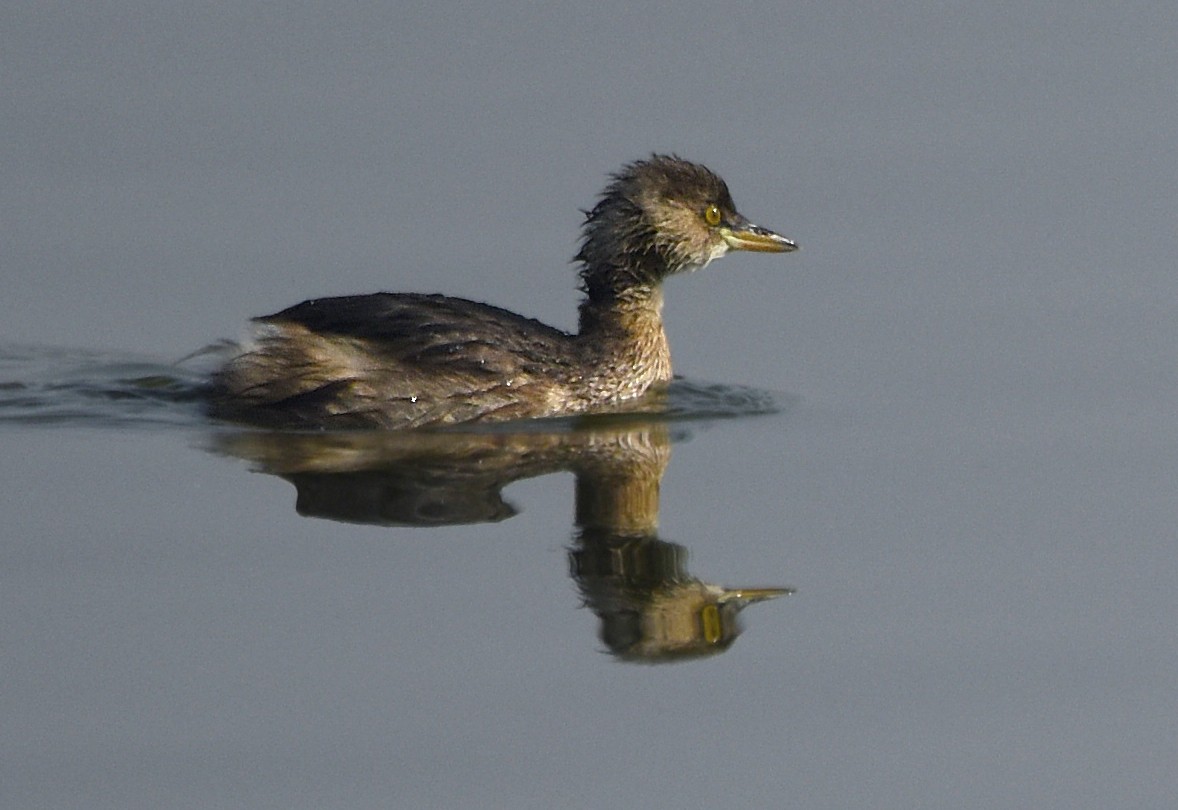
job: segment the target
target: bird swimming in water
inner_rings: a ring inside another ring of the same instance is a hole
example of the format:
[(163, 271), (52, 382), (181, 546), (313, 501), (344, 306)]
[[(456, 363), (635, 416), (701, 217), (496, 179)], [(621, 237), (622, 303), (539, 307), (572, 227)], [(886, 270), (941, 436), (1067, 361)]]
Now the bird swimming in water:
[(670, 155), (656, 155), (628, 164), (615, 174), (586, 218), (577, 260), (583, 297), (579, 307), (579, 331), (573, 335), (488, 304), (438, 295), (391, 293), (312, 299), (272, 315), (255, 318), (252, 338), (212, 376), (212, 413), (219, 417), (276, 427), (398, 429), (569, 415), (613, 409), (672, 379), (670, 354), (662, 319), (662, 282), (669, 276), (699, 269), (732, 250), (784, 253), (798, 249), (793, 241), (752, 223), (738, 213), (724, 180), (705, 167)]

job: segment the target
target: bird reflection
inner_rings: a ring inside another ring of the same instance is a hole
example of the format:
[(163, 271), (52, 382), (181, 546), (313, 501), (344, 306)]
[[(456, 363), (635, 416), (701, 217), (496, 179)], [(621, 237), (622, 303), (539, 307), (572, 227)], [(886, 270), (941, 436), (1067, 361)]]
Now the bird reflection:
[(792, 593), (792, 589), (778, 587), (728, 588), (702, 581), (687, 572), (688, 549), (658, 537), (660, 482), (671, 453), (665, 432), (654, 431), (629, 435), (625, 450), (607, 458), (586, 456), (576, 468), (576, 542), (570, 553), (570, 569), (588, 607), (601, 619), (600, 636), (609, 651), (623, 660), (653, 663), (701, 657), (725, 651), (740, 633), (739, 611), (748, 604)]
[(673, 438), (670, 425), (640, 416), (588, 417), (476, 432), (232, 433), (219, 437), (216, 450), (249, 460), (259, 470), (282, 477), (296, 486), (298, 514), (348, 522), (396, 526), (439, 526), (499, 521), (517, 513), (503, 498), (502, 489), (512, 482), (562, 470), (575, 474), (576, 508), (569, 568), (587, 607), (600, 618), (600, 636), (608, 652), (622, 660), (653, 663), (697, 658), (725, 651), (742, 631), (738, 613), (747, 605), (793, 592), (786, 587), (728, 588), (698, 580), (687, 571), (687, 549), (658, 537), (659, 493)]

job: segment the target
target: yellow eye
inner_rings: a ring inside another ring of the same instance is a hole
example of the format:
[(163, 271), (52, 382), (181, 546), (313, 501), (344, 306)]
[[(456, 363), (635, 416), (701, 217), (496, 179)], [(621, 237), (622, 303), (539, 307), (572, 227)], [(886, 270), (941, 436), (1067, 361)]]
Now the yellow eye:
[(705, 221), (711, 226), (716, 226), (720, 224), (722, 217), (720, 209), (716, 205), (712, 204), (705, 210), (704, 217)]

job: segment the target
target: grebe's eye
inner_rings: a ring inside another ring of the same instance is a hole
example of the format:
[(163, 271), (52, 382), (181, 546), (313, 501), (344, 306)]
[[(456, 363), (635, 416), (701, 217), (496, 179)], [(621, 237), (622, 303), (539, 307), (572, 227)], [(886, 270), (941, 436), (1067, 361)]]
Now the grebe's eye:
[(704, 218), (707, 224), (714, 227), (719, 225), (722, 219), (722, 215), (720, 210), (717, 205), (714, 204), (707, 207), (704, 214)]

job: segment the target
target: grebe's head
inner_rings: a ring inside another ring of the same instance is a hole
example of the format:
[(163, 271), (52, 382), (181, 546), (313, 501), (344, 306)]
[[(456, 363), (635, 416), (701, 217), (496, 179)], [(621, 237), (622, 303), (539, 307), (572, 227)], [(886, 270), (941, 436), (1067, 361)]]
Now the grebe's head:
[(582, 263), (581, 276), (584, 289), (590, 295), (615, 295), (628, 287), (658, 285), (667, 275), (699, 269), (731, 250), (786, 252), (797, 250), (795, 242), (750, 222), (737, 211), (725, 182), (706, 167), (669, 155), (655, 155), (646, 160), (635, 161), (614, 174), (595, 207), (586, 214), (581, 247), (576, 259)]

